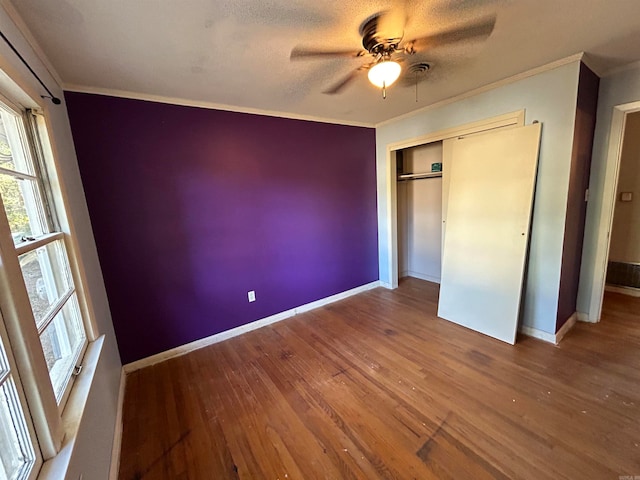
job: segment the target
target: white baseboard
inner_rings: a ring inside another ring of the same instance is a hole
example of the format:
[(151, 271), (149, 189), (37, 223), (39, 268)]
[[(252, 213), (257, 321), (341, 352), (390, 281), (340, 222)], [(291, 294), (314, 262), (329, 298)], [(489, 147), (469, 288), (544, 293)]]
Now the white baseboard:
[(554, 344), (555, 344), (555, 335), (535, 328), (524, 325), (521, 325), (519, 328), (520, 333), (535, 338)]
[(640, 297), (640, 289), (629, 287), (625, 287), (609, 285), (605, 285), (605, 291), (623, 294), (635, 297)]
[(582, 322), (593, 323), (597, 323), (598, 320), (591, 320), (588, 313), (580, 312), (576, 312), (577, 316), (577, 320)]
[(575, 325), (578, 315), (576, 311), (555, 334), (550, 333), (531, 327), (524, 325), (520, 326), (519, 331), (526, 335), (557, 345), (571, 328)]
[(407, 276), (439, 284), (441, 283), (441, 278), (439, 277), (434, 276), (412, 271), (405, 271), (407, 272), (402, 272), (402, 277), (406, 277)]
[(123, 423), (123, 412), (124, 398), (126, 383), (126, 374), (123, 367), (121, 372), (120, 381), (115, 429), (113, 442), (109, 478), (109, 480), (117, 480), (119, 471), (121, 446)]
[(123, 366), (123, 370), (125, 374), (180, 356), (207, 346), (280, 321), (296, 315), (346, 298), (366, 291), (381, 286), (381, 281), (375, 281), (304, 305), (260, 319), (250, 323), (225, 331), (204, 338), (130, 363)]
[(379, 281), (379, 286), (380, 286), (387, 289), (393, 289), (392, 285), (390, 283)]

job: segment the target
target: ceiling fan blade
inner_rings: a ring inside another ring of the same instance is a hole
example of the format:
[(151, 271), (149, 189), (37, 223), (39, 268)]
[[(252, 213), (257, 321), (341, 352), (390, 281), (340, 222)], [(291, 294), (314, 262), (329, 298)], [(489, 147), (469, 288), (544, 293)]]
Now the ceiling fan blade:
[(448, 30), (435, 34), (411, 40), (405, 44), (405, 51), (409, 53), (426, 49), (434, 48), (473, 39), (489, 37), (495, 27), (496, 15), (492, 15), (471, 22), (463, 26)]
[(407, 15), (404, 6), (404, 2), (398, 2), (398, 5), (395, 5), (393, 9), (380, 14), (377, 20), (377, 27), (376, 38), (392, 43), (396, 44), (400, 42), (404, 35), (404, 31), (407, 20)]
[(351, 72), (345, 77), (335, 84), (330, 88), (322, 92), (325, 94), (337, 94), (341, 92), (347, 85), (357, 78), (360, 71), (365, 69), (365, 67), (359, 67)]
[(290, 60), (335, 57), (349, 57), (356, 58), (362, 56), (368, 52), (361, 50), (328, 50), (310, 49), (303, 47), (296, 47), (291, 51)]

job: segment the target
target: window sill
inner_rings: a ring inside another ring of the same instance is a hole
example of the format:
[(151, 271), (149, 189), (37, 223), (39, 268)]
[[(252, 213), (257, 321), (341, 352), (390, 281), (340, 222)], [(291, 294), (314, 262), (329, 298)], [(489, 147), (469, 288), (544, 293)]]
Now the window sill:
[(62, 414), (62, 419), (64, 431), (64, 437), (61, 449), (56, 456), (48, 460), (44, 463), (36, 480), (57, 480), (65, 478), (75, 446), (82, 418), (94, 379), (96, 368), (101, 357), (105, 337), (103, 336), (88, 344), (84, 358), (82, 372), (76, 379)]

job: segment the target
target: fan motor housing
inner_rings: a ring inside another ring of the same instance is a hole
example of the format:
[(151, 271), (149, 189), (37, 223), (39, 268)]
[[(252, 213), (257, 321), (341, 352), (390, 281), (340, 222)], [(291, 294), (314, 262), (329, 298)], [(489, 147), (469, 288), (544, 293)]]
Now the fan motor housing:
[(394, 39), (381, 38), (378, 34), (378, 23), (379, 15), (376, 15), (364, 22), (360, 29), (363, 38), (362, 43), (364, 48), (370, 53), (375, 55), (379, 54), (384, 55), (388, 55), (396, 51), (399, 43), (403, 38), (392, 38)]

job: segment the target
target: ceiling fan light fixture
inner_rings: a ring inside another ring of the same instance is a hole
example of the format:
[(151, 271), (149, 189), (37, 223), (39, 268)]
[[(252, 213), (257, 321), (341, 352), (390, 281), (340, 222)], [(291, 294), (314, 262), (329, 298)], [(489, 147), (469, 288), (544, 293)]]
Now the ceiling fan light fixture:
[(378, 88), (386, 88), (390, 86), (399, 78), (401, 71), (401, 67), (399, 63), (390, 60), (386, 60), (378, 63), (369, 69), (368, 74), (369, 81)]

